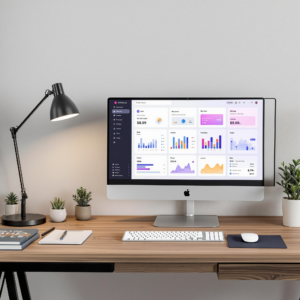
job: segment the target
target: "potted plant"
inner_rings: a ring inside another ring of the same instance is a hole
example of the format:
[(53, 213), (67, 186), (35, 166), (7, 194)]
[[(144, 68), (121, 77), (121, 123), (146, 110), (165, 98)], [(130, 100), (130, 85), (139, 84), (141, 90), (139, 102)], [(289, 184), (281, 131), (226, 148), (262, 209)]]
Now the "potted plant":
[(287, 196), (282, 198), (283, 218), (283, 225), (290, 227), (300, 227), (300, 168), (299, 170), (300, 163), (300, 159), (296, 160), (293, 160), (293, 162), (286, 166), (283, 162), (279, 168), (282, 172), (278, 174), (282, 177), (281, 182), (276, 183), (283, 187), (284, 192)]
[(56, 198), (55, 196), (54, 201), (50, 201), (51, 203), (52, 208), (50, 210), (50, 217), (53, 222), (62, 222), (66, 219), (67, 213), (65, 207), (64, 209), (65, 203), (65, 201), (59, 198)]
[(91, 195), (92, 194), (91, 192), (87, 192), (86, 189), (85, 189), (81, 187), (80, 189), (77, 189), (77, 194), (72, 196), (75, 202), (76, 200), (77, 204), (75, 208), (75, 215), (76, 219), (81, 220), (86, 220), (90, 219), (91, 215), (91, 207), (88, 203), (92, 200)]
[(17, 195), (12, 192), (7, 195), (5, 200), (4, 201), (6, 202), (5, 209), (5, 215), (11, 215), (18, 214), (19, 212), (19, 205), (18, 200), (19, 202)]

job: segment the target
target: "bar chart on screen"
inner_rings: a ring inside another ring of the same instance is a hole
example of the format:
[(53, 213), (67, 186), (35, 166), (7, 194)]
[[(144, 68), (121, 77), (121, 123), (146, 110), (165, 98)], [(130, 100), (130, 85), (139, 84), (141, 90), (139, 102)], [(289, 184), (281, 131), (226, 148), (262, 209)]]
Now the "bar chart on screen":
[(142, 155), (138, 156), (135, 156), (134, 173), (137, 179), (145, 176), (149, 177), (150, 176), (156, 177), (159, 176), (165, 176), (166, 174), (167, 162), (167, 157), (164, 155)]
[(169, 153), (188, 154), (192, 153), (196, 155), (197, 147), (196, 143), (197, 137), (196, 139), (197, 134), (196, 130), (173, 130), (169, 131)]
[(133, 147), (134, 147), (136, 153), (142, 153), (161, 154), (165, 154), (167, 150), (166, 147), (166, 142), (167, 130), (140, 129), (142, 130), (135, 130), (135, 138)]
[(199, 145), (198, 144), (199, 153), (204, 153), (215, 154), (226, 153), (226, 131), (224, 130), (201, 130), (198, 137)]

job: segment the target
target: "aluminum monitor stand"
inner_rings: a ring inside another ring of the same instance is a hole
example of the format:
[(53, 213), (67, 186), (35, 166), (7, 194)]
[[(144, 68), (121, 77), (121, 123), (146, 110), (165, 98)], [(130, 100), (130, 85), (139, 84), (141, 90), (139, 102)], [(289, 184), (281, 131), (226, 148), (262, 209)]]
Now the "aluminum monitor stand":
[(209, 215), (202, 215), (204, 216), (198, 215), (194, 216), (194, 201), (192, 200), (187, 200), (186, 203), (186, 215), (180, 216), (167, 215), (165, 216), (157, 216), (156, 221), (155, 219), (154, 226), (157, 227), (218, 227), (219, 225), (219, 221), (217, 216), (213, 215), (207, 216)]

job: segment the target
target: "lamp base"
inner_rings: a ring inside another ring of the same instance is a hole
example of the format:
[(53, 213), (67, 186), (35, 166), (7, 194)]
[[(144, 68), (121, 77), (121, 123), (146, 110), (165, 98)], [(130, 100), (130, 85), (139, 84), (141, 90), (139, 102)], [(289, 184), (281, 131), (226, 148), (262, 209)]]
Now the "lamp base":
[(11, 215), (6, 216), (2, 217), (2, 225), (18, 227), (29, 226), (34, 226), (46, 223), (46, 215), (36, 214), (27, 213), (24, 219), (21, 216), (21, 214)]

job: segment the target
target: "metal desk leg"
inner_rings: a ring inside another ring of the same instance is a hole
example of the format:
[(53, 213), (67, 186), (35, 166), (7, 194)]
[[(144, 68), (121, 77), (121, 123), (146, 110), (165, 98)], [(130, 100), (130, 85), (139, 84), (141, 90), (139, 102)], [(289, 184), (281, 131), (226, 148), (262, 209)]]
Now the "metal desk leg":
[(14, 274), (13, 272), (5, 272), (5, 277), (7, 285), (7, 286), (9, 297), (10, 300), (18, 300), (18, 296), (17, 292), (15, 279)]
[[(3, 289), (5, 281), (5, 273), (1, 272), (0, 273), (0, 279), (1, 281), (1, 277), (2, 279), (2, 283), (0, 289), (0, 300), (1, 298)], [(2, 273), (3, 275), (3, 279), (2, 277)]]
[(17, 272), (17, 274), (19, 282), (21, 292), (23, 300), (31, 300), (31, 298), (28, 284), (27, 277), (25, 272)]

